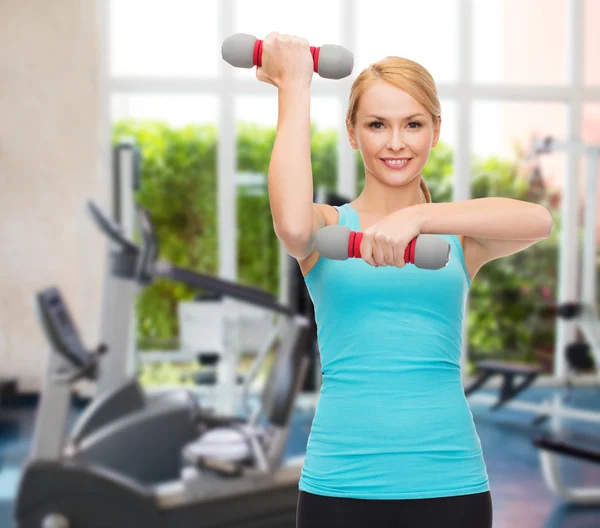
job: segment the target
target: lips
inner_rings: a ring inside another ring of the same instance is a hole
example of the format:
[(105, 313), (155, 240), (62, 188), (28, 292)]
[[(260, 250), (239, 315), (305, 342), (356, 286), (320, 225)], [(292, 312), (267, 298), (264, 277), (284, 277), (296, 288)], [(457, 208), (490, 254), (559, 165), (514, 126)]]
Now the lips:
[(400, 170), (405, 168), (410, 162), (412, 158), (408, 158), (402, 159), (395, 161), (391, 159), (383, 159), (379, 158), (385, 166), (394, 170)]

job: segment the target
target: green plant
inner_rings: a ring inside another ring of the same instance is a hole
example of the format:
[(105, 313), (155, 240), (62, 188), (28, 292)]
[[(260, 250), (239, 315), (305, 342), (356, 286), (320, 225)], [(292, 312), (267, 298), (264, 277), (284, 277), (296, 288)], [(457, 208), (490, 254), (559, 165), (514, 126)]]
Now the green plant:
[[(473, 360), (490, 356), (527, 362), (536, 361), (535, 347), (544, 346), (554, 341), (554, 325), (549, 327), (540, 321), (538, 315), (542, 307), (553, 299), (556, 290), (558, 237), (560, 218), (550, 209), (555, 221), (555, 227), (550, 238), (539, 242), (519, 253), (490, 262), (483, 266), (475, 277), (469, 297), (469, 310), (468, 325), (470, 356)], [(520, 162), (503, 160), (494, 157), (484, 160), (474, 160), (472, 198), (491, 196), (504, 197), (526, 201), (529, 186), (526, 180), (518, 176)]]

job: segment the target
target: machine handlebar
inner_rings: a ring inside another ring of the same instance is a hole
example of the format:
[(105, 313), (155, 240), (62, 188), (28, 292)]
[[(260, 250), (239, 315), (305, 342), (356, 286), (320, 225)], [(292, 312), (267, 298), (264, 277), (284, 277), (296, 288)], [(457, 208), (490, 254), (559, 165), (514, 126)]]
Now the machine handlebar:
[(98, 357), (107, 351), (107, 347), (101, 344), (95, 352), (88, 351), (81, 341), (78, 330), (73, 320), (58, 288), (50, 287), (36, 294), (36, 305), (38, 316), (47, 338), (51, 344), (54, 351), (68, 361), (70, 369), (55, 371), (53, 382), (61, 384), (69, 384), (83, 378), (95, 379), (97, 374)]
[(120, 225), (115, 222), (103, 209), (92, 201), (88, 201), (87, 205), (90, 216), (99, 229), (111, 240), (126, 252), (130, 254), (136, 254), (139, 252), (139, 248), (131, 241), (124, 236)]

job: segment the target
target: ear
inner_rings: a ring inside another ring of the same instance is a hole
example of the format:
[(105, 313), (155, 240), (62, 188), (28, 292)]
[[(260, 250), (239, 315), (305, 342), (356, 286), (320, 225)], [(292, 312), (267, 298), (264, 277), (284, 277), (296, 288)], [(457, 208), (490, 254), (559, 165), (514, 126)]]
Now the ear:
[(439, 117), (438, 120), (437, 124), (434, 128), (433, 140), (432, 144), (432, 148), (436, 147), (439, 141), (441, 125), (441, 117)]
[(354, 150), (358, 150), (358, 146), (356, 140), (355, 134), (355, 130), (351, 125), (347, 119), (346, 122), (346, 126), (348, 134), (349, 141), (351, 146)]

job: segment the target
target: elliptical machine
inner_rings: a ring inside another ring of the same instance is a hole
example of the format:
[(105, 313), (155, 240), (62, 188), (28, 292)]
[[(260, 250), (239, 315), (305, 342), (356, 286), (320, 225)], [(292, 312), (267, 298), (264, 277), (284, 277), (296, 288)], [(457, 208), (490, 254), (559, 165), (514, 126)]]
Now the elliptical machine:
[[(181, 381), (192, 380), (196, 383), (195, 391), (201, 396), (204, 410), (211, 410), (218, 414), (232, 415), (236, 412), (244, 391), (244, 377), (238, 370), (242, 357), (247, 355), (258, 356), (265, 347), (272, 346), (280, 328), (272, 321), (278, 318), (277, 314), (252, 302), (253, 297), (242, 302), (237, 298), (206, 286), (207, 291), (195, 297), (194, 302), (178, 302), (178, 317), (180, 325), (178, 350), (144, 352), (144, 362), (161, 361), (197, 361), (202, 367), (200, 372), (182, 374)], [(100, 207), (90, 206), (91, 217), (96, 226), (109, 240), (101, 306), (101, 337), (113, 352), (103, 360), (102, 369), (95, 384), (96, 394), (106, 393), (125, 385), (136, 375), (137, 363), (141, 358), (137, 350), (134, 308), (138, 294), (154, 277), (140, 276), (136, 267), (140, 260), (138, 249), (132, 243), (139, 231), (139, 208), (136, 204), (135, 192), (141, 188), (143, 156), (133, 138), (123, 138), (114, 149), (114, 159), (111, 207), (99, 218)], [(275, 300), (265, 292), (255, 289), (246, 289), (250, 293), (263, 294)], [(88, 387), (77, 388), (90, 396)], [(158, 250), (147, 249), (157, 255)], [(120, 238), (115, 242), (116, 232)], [(105, 220), (110, 219), (110, 226)]]
[[(146, 395), (135, 375), (127, 377), (122, 370), (124, 358), (128, 355), (130, 322), (129, 311), (124, 312), (124, 304), (131, 308), (136, 287), (148, 285), (160, 277), (251, 304), (279, 315), (281, 324), (274, 326), (263, 342), (254, 364), (261, 364), (264, 358), (278, 342), (284, 348), (295, 332), (295, 328), (288, 328), (290, 324), (302, 328), (308, 327), (310, 320), (289, 307), (279, 304), (272, 295), (262, 290), (174, 266), (167, 262), (158, 260), (159, 244), (151, 218), (145, 210), (138, 209), (138, 223), (142, 237), (141, 246), (126, 238), (120, 226), (101, 208), (93, 202), (88, 202), (88, 210), (95, 225), (109, 240), (112, 246), (110, 254), (110, 279), (107, 283), (107, 297), (114, 305), (115, 316), (108, 336), (102, 336), (111, 354), (103, 360), (103, 367), (97, 376), (99, 393), (72, 430), (72, 436), (76, 439), (81, 439), (98, 427), (161, 399), (162, 395)], [(238, 403), (234, 383), (229, 385), (231, 393), (221, 395), (231, 400), (224, 408), (231, 409)], [(242, 401), (246, 399), (255, 375), (245, 378), (241, 391)], [(101, 383), (108, 369), (111, 376), (111, 383)], [(206, 416), (214, 410), (203, 405), (203, 411)], [(114, 375), (117, 370), (122, 378), (118, 381)], [(229, 372), (232, 377), (236, 377), (236, 372)], [(233, 411), (228, 411), (227, 416), (234, 415)]]

